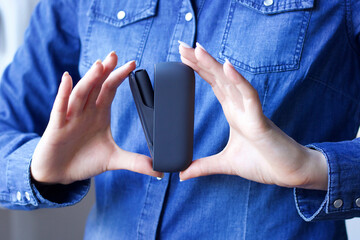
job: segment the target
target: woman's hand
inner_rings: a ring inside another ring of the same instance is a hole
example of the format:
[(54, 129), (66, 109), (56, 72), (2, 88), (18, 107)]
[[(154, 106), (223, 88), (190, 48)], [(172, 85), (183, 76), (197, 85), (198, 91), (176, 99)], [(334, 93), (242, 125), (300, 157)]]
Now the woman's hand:
[(31, 164), (31, 175), (37, 182), (52, 184), (57, 183), (68, 184), (80, 180), (84, 180), (109, 170), (125, 169), (161, 178), (162, 173), (152, 171), (152, 160), (146, 156), (125, 151), (118, 147), (111, 134), (110, 123), (111, 105), (118, 87), (131, 71), (135, 70), (135, 62), (131, 61), (114, 71), (117, 63), (117, 55), (112, 51), (103, 62), (97, 61), (72, 90), (72, 79), (68, 73), (64, 73), (53, 107), (48, 125), (42, 137), (35, 150)]
[(230, 127), (230, 135), (226, 147), (218, 154), (194, 161), (189, 168), (182, 172), (180, 176), (181, 180), (212, 174), (228, 174), (235, 175), (258, 182), (268, 184), (274, 184), (286, 187), (297, 187), (327, 190), (327, 165), (325, 157), (320, 152), (309, 149), (299, 144), (283, 132), (263, 114), (257, 91), (251, 85), (246, 79), (236, 71), (228, 60), (223, 65), (216, 61), (200, 44), (194, 49), (180, 42), (180, 52), (183, 63), (194, 69), (199, 75), (211, 85), (214, 92), (221, 105)]

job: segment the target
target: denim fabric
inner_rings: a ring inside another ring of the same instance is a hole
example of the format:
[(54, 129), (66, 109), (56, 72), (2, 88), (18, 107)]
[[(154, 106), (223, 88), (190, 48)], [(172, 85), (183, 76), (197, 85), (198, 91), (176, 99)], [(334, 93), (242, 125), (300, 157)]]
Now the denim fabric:
[[(285, 188), (252, 182), (237, 176), (217, 175), (196, 178), (179, 183), (178, 173), (166, 174), (162, 180), (124, 170), (107, 172), (96, 177), (96, 202), (88, 218), (85, 239), (347, 239), (344, 219), (360, 215), (360, 209), (355, 202), (360, 196), (360, 155), (359, 140), (354, 140), (360, 121), (360, 34), (360, 2), (353, 0), (275, 0), (268, 7), (263, 0), (176, 0), (172, 1), (154, 0), (44, 0), (37, 7), (26, 35), (25, 42), (3, 75), (0, 87), (0, 204), (7, 208), (28, 210), (43, 207), (59, 207), (78, 203), (87, 193), (89, 181), (75, 183), (60, 189), (55, 186), (49, 190), (37, 189), (28, 176), (32, 153), (47, 124), (62, 72), (67, 71), (77, 80), (86, 73), (93, 62), (104, 57), (114, 49), (119, 56), (119, 66), (130, 60), (136, 60), (138, 68), (146, 68), (152, 77), (154, 63), (180, 60), (177, 41), (181, 40), (192, 46), (197, 40), (222, 64), (227, 57), (236, 68), (258, 91), (265, 115), (285, 132), (300, 143), (321, 151), (329, 162), (329, 186), (327, 191), (318, 191)], [(220, 105), (208, 84), (197, 75), (196, 80), (194, 159), (211, 155), (221, 151), (228, 141), (229, 128)], [(150, 155), (127, 81), (118, 88), (112, 107), (111, 129), (116, 143), (125, 150)], [(344, 202), (337, 209), (333, 203), (340, 198)], [(116, 18), (119, 11), (125, 11), (124, 19)], [(187, 13), (192, 13), (194, 17), (189, 21), (184, 20)]]

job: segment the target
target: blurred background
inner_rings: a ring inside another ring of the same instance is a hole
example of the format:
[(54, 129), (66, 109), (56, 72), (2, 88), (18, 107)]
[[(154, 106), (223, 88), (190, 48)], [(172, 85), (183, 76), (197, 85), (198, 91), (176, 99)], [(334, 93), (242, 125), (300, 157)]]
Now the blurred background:
[[(33, 240), (53, 240), (82, 239), (84, 231), (87, 216), (95, 200), (93, 185), (86, 198), (81, 202), (75, 206), (57, 209), (43, 209), (32, 211), (12, 211), (0, 208), (0, 239), (5, 240), (18, 240), (22, 239)], [(16, 50), (23, 41), (24, 32), (28, 24), (32, 11), (39, 0), (0, 0), (0, 77), (5, 68), (11, 61)], [(346, 222), (348, 230), (348, 236), (350, 240), (355, 240), (360, 239), (360, 217)]]

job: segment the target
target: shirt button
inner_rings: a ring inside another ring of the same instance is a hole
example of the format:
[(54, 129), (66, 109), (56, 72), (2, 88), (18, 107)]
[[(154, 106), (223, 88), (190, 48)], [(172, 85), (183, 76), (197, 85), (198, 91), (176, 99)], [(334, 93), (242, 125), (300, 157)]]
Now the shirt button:
[(339, 208), (343, 205), (343, 201), (340, 199), (336, 199), (338, 200), (335, 200), (333, 204), (335, 208)]
[(159, 181), (163, 179), (161, 177), (157, 177), (157, 181), (158, 179)]
[(125, 13), (124, 11), (119, 11), (117, 14), (117, 18), (120, 20), (124, 19), (126, 14)]
[(263, 2), (265, 6), (271, 6), (273, 4), (273, 0), (264, 0), (264, 2)]
[(22, 197), (20, 192), (18, 190), (16, 197), (18, 201), (21, 201), (21, 197)]
[(357, 207), (360, 207), (360, 198), (357, 198), (355, 202)]
[(187, 21), (191, 21), (193, 17), (192, 13), (188, 12), (185, 16), (185, 20)]
[(28, 201), (30, 201), (30, 194), (27, 192), (25, 192), (25, 196)]

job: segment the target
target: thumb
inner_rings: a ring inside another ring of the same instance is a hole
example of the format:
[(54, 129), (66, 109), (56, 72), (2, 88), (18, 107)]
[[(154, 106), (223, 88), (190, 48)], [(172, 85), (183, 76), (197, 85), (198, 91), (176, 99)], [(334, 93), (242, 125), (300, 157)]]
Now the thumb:
[(203, 158), (193, 161), (191, 165), (185, 170), (181, 172), (180, 173), (180, 180), (182, 181), (197, 177), (210, 175), (217, 174), (229, 174), (231, 173), (231, 169), (224, 158), (222, 158), (220, 153), (218, 154)]
[(107, 170), (120, 170), (118, 169), (129, 170), (135, 172), (152, 176), (161, 178), (165, 175), (164, 174), (160, 172), (154, 171), (152, 167), (152, 159), (144, 155), (130, 152), (120, 149), (120, 150), (116, 158), (112, 158), (111, 160), (108, 164)]

